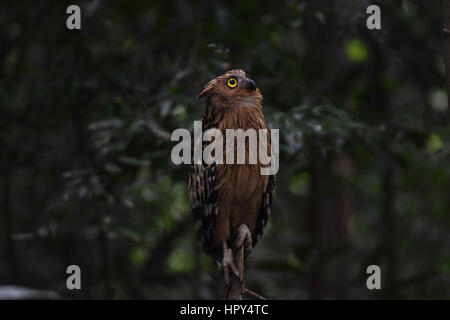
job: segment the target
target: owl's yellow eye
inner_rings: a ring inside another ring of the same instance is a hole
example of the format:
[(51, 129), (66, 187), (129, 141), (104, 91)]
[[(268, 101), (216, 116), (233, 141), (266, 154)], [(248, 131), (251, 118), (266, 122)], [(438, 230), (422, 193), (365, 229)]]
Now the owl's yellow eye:
[(228, 79), (227, 82), (228, 87), (233, 88), (235, 88), (237, 86), (237, 82), (236, 78), (232, 77)]

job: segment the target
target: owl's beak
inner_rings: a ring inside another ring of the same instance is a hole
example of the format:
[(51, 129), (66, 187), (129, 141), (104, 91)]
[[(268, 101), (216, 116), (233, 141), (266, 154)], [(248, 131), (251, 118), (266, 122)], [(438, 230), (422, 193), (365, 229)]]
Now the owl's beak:
[(250, 90), (248, 91), (253, 91), (257, 89), (256, 85), (254, 81), (250, 79), (247, 79), (245, 85), (246, 89)]

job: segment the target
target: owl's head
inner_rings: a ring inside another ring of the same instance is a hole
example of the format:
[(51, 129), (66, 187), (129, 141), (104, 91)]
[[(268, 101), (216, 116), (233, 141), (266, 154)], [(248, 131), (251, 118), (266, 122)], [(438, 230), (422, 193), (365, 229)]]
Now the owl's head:
[(203, 88), (199, 95), (199, 99), (204, 98), (215, 98), (223, 102), (234, 104), (238, 103), (243, 104), (253, 104), (260, 103), (262, 99), (262, 96), (254, 81), (248, 78), (243, 70), (237, 69), (228, 71), (222, 75), (212, 80), (207, 84)]

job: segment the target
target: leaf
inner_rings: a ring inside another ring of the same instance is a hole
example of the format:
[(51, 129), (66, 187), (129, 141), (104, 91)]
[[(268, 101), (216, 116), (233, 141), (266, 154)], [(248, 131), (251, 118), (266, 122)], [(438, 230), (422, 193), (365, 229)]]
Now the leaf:
[(429, 153), (433, 154), (443, 148), (443, 144), (442, 140), (439, 135), (435, 134), (430, 134), (427, 139), (426, 146)]
[(117, 165), (113, 163), (109, 162), (104, 165), (104, 169), (110, 173), (114, 174), (123, 172), (122, 171), (122, 169)]
[(146, 249), (141, 247), (136, 247), (131, 251), (130, 255), (132, 263), (137, 267), (143, 266), (148, 257), (148, 253)]
[(323, 24), (324, 24), (326, 19), (325, 20), (325, 16), (324, 13), (320, 11), (316, 11), (315, 14), (315, 18), (316, 16), (317, 20)]
[(367, 49), (364, 43), (359, 39), (355, 38), (347, 42), (346, 47), (346, 53), (349, 60), (353, 62), (359, 63), (363, 61), (367, 58)]
[(303, 195), (307, 193), (307, 189), (308, 181), (309, 177), (307, 173), (298, 173), (292, 177), (289, 187), (290, 192), (296, 195)]
[(174, 249), (168, 259), (168, 264), (170, 269), (176, 272), (181, 273), (192, 271), (194, 267), (194, 263), (193, 256), (185, 243), (180, 247)]
[(128, 238), (129, 238), (137, 242), (141, 241), (140, 240), (140, 237), (137, 233), (130, 229), (126, 228), (121, 228), (119, 232)]
[(85, 186), (83, 186), (78, 189), (78, 196), (80, 199), (84, 199), (88, 195), (88, 191), (89, 191), (87, 187)]

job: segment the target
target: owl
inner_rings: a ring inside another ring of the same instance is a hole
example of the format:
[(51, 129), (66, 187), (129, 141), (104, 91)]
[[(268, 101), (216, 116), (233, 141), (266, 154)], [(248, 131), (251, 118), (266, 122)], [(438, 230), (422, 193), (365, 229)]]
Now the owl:
[[(275, 175), (261, 175), (261, 167), (266, 165), (259, 160), (252, 164), (248, 162), (249, 144), (247, 140), (245, 146), (246, 160), (244, 164), (232, 163), (192, 164), (190, 169), (188, 186), (190, 209), (194, 219), (196, 233), (206, 253), (210, 255), (224, 273), (226, 284), (234, 276), (240, 277), (239, 273), (232, 256), (233, 250), (237, 250), (243, 247), (245, 258), (249, 255), (262, 236), (271, 213), (272, 195), (275, 185)], [(224, 138), (224, 155), (231, 150), (226, 150), (226, 129), (258, 130), (263, 129), (269, 130), (265, 122), (262, 110), (262, 104), (263, 96), (253, 80), (249, 79), (243, 70), (231, 70), (206, 84), (199, 94), (199, 99), (204, 100), (206, 104), (205, 112), (202, 118), (202, 130), (215, 129), (219, 130)], [(266, 146), (270, 155), (270, 136), (268, 136)], [(233, 151), (237, 152), (237, 142)]]

